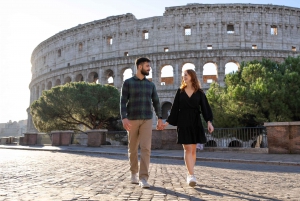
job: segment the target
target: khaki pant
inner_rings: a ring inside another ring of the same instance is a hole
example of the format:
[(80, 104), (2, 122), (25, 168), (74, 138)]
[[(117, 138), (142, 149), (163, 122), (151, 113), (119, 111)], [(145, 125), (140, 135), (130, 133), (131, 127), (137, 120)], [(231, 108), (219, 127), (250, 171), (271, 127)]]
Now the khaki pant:
[[(130, 169), (131, 173), (135, 174), (139, 172), (139, 179), (144, 179), (148, 180), (149, 175), (149, 171), (150, 157), (151, 151), (152, 129), (152, 119), (149, 119), (145, 120), (130, 120), (131, 128), (129, 132), (128, 130), (128, 154), (130, 166)], [(140, 171), (138, 168), (138, 147), (140, 144)]]

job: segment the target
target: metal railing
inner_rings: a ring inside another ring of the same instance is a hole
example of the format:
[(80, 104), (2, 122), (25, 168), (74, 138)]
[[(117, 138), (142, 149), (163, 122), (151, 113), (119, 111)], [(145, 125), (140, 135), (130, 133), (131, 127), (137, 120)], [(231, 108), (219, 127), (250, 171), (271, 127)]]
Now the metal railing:
[(265, 127), (239, 127), (235, 128), (215, 128), (213, 133), (209, 135), (207, 129), (205, 129), (207, 140), (207, 144), (206, 142), (205, 147), (233, 147), (254, 148), (267, 148), (268, 146), (267, 139), (267, 135)]

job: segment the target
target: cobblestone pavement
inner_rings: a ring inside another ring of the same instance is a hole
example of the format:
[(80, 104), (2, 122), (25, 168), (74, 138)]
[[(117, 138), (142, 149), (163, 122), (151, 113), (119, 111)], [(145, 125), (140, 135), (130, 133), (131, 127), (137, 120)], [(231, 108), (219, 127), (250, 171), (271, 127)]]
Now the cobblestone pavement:
[(151, 159), (149, 184), (153, 185), (148, 189), (142, 189), (137, 185), (129, 183), (128, 161), (126, 156), (109, 155), (86, 153), (68, 153), (44, 151), (34, 151), (20, 150), (0, 149), (0, 201), (5, 200), (39, 200), (37, 201), (68, 200), (146, 200), (160, 201), (167, 200), (278, 200), (300, 200), (300, 168), (297, 166), (282, 166), (217, 162), (211, 162), (197, 161), (195, 171), (199, 184), (194, 188), (189, 187), (185, 182), (186, 171), (183, 160), (161, 159)]

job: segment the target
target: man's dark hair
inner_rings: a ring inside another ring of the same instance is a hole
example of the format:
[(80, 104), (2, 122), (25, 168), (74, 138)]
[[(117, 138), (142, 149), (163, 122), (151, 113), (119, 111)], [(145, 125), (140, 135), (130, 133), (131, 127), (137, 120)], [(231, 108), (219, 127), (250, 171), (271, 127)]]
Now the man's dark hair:
[(145, 62), (149, 62), (150, 64), (151, 60), (150, 59), (143, 57), (136, 59), (135, 64), (137, 69), (139, 65)]

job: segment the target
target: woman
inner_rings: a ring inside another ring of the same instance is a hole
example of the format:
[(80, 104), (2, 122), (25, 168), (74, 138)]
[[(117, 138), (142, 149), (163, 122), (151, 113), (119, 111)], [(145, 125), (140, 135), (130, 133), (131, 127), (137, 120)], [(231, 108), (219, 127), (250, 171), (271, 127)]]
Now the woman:
[(209, 133), (213, 132), (214, 128), (212, 124), (213, 116), (211, 109), (204, 92), (200, 87), (200, 84), (197, 78), (196, 74), (194, 70), (189, 69), (184, 71), (184, 74), (180, 88), (177, 91), (171, 110), (170, 114), (165, 123), (164, 126), (165, 127), (170, 124), (176, 126), (178, 135), (177, 142), (178, 144), (182, 144), (184, 149), (184, 158), (186, 166), (188, 172), (187, 177), (187, 183), (191, 186), (196, 186), (197, 181), (194, 175), (194, 168), (196, 160), (196, 147), (197, 143), (206, 144), (206, 139), (204, 129), (201, 120), (200, 114), (202, 114), (204, 118), (207, 123)]

